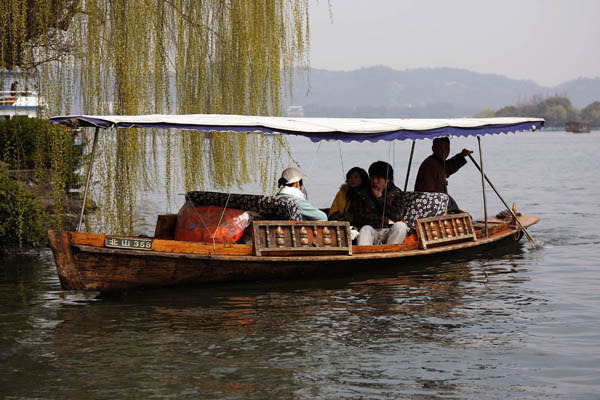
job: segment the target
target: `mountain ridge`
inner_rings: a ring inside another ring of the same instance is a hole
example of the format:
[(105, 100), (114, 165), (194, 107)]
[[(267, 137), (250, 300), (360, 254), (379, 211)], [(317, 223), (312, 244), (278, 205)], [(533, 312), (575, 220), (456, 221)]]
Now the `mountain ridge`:
[(531, 80), (522, 80), (509, 78), (500, 74), (480, 73), (458, 68), (418, 68), (399, 71), (385, 66), (373, 66), (350, 71), (332, 71), (321, 69), (311, 69), (309, 77), (299, 76), (293, 81), (294, 93), (293, 99), (284, 98), (284, 105), (303, 105), (306, 116), (420, 117), (455, 117), (472, 116), (485, 109), (497, 110), (503, 107), (531, 102), (536, 99), (559, 95), (569, 97), (574, 106), (582, 108), (600, 98), (600, 78), (579, 78), (550, 87), (540, 85)]

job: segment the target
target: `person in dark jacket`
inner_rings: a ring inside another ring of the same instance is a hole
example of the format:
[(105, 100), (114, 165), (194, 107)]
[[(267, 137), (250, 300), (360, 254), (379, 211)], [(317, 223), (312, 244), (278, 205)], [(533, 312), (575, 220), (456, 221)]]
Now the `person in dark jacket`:
[(359, 190), (351, 204), (352, 214), (354, 218), (354, 223), (360, 230), (357, 245), (390, 244), (395, 244), (403, 242), (409, 230), (408, 226), (401, 219), (404, 211), (403, 192), (393, 184), (393, 169), (387, 162), (377, 161), (369, 166), (370, 187)]
[(433, 140), (432, 150), (433, 154), (426, 158), (419, 167), (414, 190), (421, 192), (438, 192), (448, 194), (447, 187), (447, 178), (456, 172), (467, 163), (465, 158), (473, 152), (464, 149), (453, 157), (447, 160), (450, 150), (450, 141), (448, 137), (440, 137)]
[[(448, 194), (447, 187), (448, 183), (447, 178), (459, 170), (467, 162), (465, 158), (473, 152), (465, 149), (451, 158), (447, 160), (450, 150), (450, 141), (448, 137), (440, 137), (433, 140), (432, 150), (433, 154), (426, 158), (420, 166), (418, 171), (414, 190), (418, 192), (436, 192)], [(448, 213), (461, 212), (454, 199), (449, 196)]]

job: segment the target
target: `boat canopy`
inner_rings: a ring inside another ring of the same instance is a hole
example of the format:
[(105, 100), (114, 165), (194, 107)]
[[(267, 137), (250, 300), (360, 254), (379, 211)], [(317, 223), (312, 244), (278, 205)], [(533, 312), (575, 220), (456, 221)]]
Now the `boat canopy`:
[(50, 117), (51, 122), (84, 127), (121, 128), (155, 128), (244, 133), (255, 132), (267, 134), (282, 134), (304, 136), (315, 142), (326, 140), (336, 140), (344, 142), (363, 141), (432, 139), (436, 137), (451, 136), (473, 136), (490, 134), (511, 133), (522, 131), (535, 131), (544, 127), (544, 120), (539, 118), (474, 118), (428, 119), (358, 118), (305, 118), (210, 114), (166, 115), (152, 115), (108, 116), (79, 115)]

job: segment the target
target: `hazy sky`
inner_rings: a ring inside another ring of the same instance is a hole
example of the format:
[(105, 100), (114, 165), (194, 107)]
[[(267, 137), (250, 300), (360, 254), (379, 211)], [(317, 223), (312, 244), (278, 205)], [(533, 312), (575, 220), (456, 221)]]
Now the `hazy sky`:
[(529, 79), (546, 86), (551, 86), (579, 77), (600, 78), (600, 0), (335, 0), (331, 0), (332, 16), (331, 20), (327, 0), (311, 0), (311, 67), (332, 70), (349, 70), (377, 65), (384, 65), (399, 70), (426, 67), (456, 67), (483, 73), (495, 73), (518, 79)]

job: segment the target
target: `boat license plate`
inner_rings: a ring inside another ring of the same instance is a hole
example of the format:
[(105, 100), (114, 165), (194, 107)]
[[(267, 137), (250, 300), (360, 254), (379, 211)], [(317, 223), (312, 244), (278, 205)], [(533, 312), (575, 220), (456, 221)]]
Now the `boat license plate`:
[(142, 239), (138, 238), (134, 239), (130, 238), (106, 237), (105, 240), (105, 247), (128, 249), (145, 250), (151, 250), (153, 242), (151, 239)]

